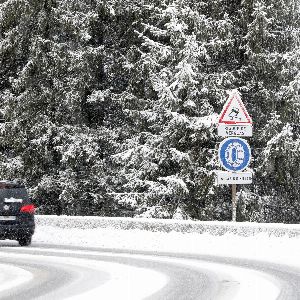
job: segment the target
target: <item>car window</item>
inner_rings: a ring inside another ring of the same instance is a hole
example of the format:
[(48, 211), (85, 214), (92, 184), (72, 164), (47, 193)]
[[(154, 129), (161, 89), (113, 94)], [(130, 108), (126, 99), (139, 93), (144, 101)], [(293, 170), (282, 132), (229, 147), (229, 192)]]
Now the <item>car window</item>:
[(3, 199), (9, 199), (13, 198), (16, 199), (20, 199), (27, 200), (28, 199), (28, 195), (26, 189), (24, 188), (12, 188), (10, 189), (0, 189), (0, 200), (1, 202), (5, 200)]

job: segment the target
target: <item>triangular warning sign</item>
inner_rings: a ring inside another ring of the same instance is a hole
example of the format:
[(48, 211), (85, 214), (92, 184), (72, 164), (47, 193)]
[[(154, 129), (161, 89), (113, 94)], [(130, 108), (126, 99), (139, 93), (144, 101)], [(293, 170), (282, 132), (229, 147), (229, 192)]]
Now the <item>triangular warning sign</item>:
[(235, 89), (229, 96), (224, 106), (219, 118), (219, 124), (223, 123), (224, 124), (247, 124), (252, 125), (252, 120), (247, 111), (241, 99), (239, 92)]

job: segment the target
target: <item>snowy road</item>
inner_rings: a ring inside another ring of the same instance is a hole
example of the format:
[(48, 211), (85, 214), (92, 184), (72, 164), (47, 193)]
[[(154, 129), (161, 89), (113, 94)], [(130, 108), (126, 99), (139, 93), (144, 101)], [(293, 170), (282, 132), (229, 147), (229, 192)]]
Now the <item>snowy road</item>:
[(0, 299), (56, 299), (106, 299), (162, 299), (166, 300), (209, 299), (235, 300), (260, 299), (266, 300), (270, 299), (295, 300), (300, 299), (300, 271), (286, 266), (234, 259), (171, 253), (162, 254), (145, 252), (134, 252), (129, 253), (112, 250), (66, 246), (60, 246), (37, 244), (27, 248), (18, 247), (16, 243), (7, 241), (0, 241)]

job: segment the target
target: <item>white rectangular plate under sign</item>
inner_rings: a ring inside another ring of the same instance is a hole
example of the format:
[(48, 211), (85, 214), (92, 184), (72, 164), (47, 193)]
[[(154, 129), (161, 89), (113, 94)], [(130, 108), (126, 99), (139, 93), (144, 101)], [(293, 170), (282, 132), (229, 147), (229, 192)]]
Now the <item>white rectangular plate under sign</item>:
[(225, 184), (251, 184), (252, 182), (252, 173), (250, 172), (232, 172), (218, 171), (217, 174), (217, 183), (218, 185)]
[(220, 123), (218, 126), (218, 135), (223, 137), (238, 136), (248, 136), (248, 137), (252, 136), (252, 126), (248, 124), (246, 125), (236, 125), (226, 124)]

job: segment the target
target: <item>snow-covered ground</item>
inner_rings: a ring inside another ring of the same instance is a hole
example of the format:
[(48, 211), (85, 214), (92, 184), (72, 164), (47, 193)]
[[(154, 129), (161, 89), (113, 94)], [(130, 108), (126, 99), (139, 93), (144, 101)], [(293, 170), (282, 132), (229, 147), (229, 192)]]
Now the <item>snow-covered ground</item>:
[[(97, 299), (101, 293), (103, 299), (112, 300), (118, 299), (139, 300), (164, 289), (172, 278), (166, 269), (153, 269), (152, 261), (157, 265), (170, 264), (184, 270), (197, 270), (215, 280), (221, 288), (215, 288), (217, 292), (215, 299), (222, 300), (276, 300), (290, 277), (284, 278), (285, 282), (274, 273), (257, 268), (250, 264), (239, 265), (223, 259), (203, 260), (198, 256), (190, 256), (184, 254), (193, 254), (247, 259), (271, 263), (270, 265), (285, 271), (285, 266), (292, 267), (292, 272), (300, 268), (300, 225), (266, 224), (219, 222), (202, 222), (167, 220), (85, 217), (49, 216), (36, 216), (36, 230), (33, 240), (35, 247), (2, 248), (0, 266), (5, 271), (0, 278), (0, 296), (14, 286), (17, 292), (20, 285), (31, 280), (39, 280), (40, 268), (57, 268), (56, 272), (75, 269), (72, 275), (75, 279), (68, 285), (53, 290), (54, 296), (50, 293), (46, 299), (62, 298), (79, 299)], [(76, 290), (76, 287), (91, 283), (91, 275), (98, 271), (96, 278), (104, 272), (110, 279), (86, 291)], [(141, 268), (125, 263), (131, 259), (141, 260), (151, 268)], [(177, 253), (175, 255), (157, 256), (155, 252)], [(23, 267), (23, 261), (27, 262), (31, 268), (26, 271)], [(59, 245), (59, 247), (48, 247), (48, 244)], [(191, 285), (188, 289), (192, 291), (195, 286)], [(98, 251), (90, 251), (94, 246)], [(105, 251), (99, 251), (99, 247), (105, 249)], [(108, 262), (100, 258), (107, 257)], [(9, 265), (9, 261), (17, 263)], [(66, 247), (71, 245), (80, 247)], [(200, 284), (197, 280), (196, 288)], [(299, 293), (298, 289), (293, 295)], [(98, 255), (100, 260), (95, 259)], [(89, 278), (86, 283), (85, 278)]]
[(41, 243), (109, 248), (131, 250), (200, 254), (252, 259), (300, 267), (300, 225), (270, 224), (244, 223), (218, 222), (204, 222), (161, 220), (114, 218), (37, 216), (37, 226), (33, 241)]

